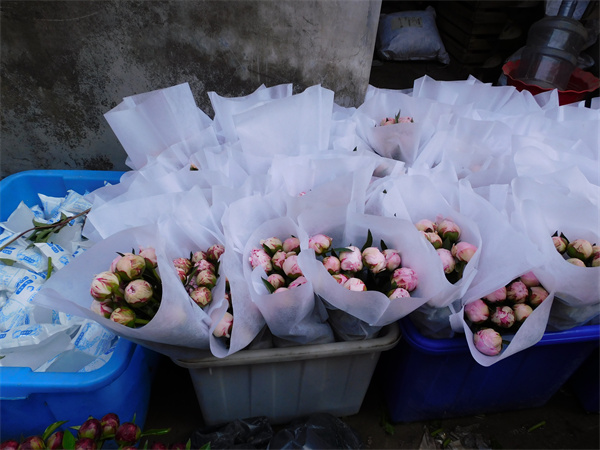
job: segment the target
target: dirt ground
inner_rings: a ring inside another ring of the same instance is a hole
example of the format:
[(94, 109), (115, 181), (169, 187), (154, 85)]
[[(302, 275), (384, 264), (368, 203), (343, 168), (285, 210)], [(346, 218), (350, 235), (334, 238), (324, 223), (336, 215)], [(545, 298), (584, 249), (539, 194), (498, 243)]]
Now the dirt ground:
[[(486, 414), (448, 419), (391, 424), (386, 419), (387, 413), (379, 386), (375, 377), (370, 385), (360, 410), (357, 414), (341, 418), (342, 422), (351, 428), (364, 449), (428, 449), (441, 448), (444, 440), (447, 449), (471, 448), (516, 449), (600, 449), (600, 415), (586, 412), (568, 385), (560, 389), (544, 407), (490, 414)], [(149, 441), (160, 441), (166, 443), (185, 442), (197, 431), (205, 428), (196, 395), (187, 369), (178, 366), (166, 357), (159, 366), (155, 378), (146, 423), (144, 429), (172, 427), (171, 433)], [(284, 426), (273, 426), (275, 432)]]

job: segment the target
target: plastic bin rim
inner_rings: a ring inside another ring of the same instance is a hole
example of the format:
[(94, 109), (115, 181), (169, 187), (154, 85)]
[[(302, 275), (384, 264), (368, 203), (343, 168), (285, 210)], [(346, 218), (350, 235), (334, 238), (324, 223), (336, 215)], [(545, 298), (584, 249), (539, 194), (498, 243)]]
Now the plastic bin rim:
[(62, 393), (78, 391), (92, 391), (111, 383), (121, 375), (129, 365), (137, 345), (129, 340), (120, 337), (110, 358), (101, 368), (88, 372), (35, 372), (27, 367), (0, 367), (0, 399), (7, 399), (24, 398), (33, 393)]
[(401, 338), (400, 329), (397, 323), (392, 323), (382, 328), (382, 335), (372, 339), (356, 341), (348, 341), (311, 345), (303, 345), (291, 347), (261, 349), (253, 350), (242, 350), (224, 358), (219, 358), (211, 355), (204, 358), (182, 360), (178, 359), (172, 359), (177, 365), (191, 369), (197, 369), (214, 367), (269, 363), (344, 356), (385, 351), (394, 347)]

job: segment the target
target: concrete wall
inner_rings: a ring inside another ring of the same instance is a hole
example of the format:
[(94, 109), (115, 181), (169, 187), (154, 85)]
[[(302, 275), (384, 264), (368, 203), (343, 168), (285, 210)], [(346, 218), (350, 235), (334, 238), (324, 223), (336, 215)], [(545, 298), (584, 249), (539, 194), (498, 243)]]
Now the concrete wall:
[(0, 165), (2, 177), (18, 171), (37, 169), (72, 169), (125, 170), (126, 155), (103, 116), (126, 96), (188, 82), (199, 107), (212, 117), (207, 91), (226, 96), (248, 95), (263, 83), (268, 86), (293, 82), (297, 93), (317, 83), (336, 92), (336, 103), (345, 106), (357, 106), (362, 102), (368, 83), (381, 0), (325, 0), (117, 1), (2, 1), (0, 5), (1, 57), (1, 130)]

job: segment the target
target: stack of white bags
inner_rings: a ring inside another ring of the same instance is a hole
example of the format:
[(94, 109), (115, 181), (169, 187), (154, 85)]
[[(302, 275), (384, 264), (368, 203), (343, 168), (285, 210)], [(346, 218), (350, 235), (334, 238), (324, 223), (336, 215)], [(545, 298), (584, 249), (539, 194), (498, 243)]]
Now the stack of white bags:
[[(588, 108), (582, 103), (559, 106), (557, 90), (533, 96), (509, 86), (492, 86), (471, 78), (464, 81), (438, 82), (426, 76), (415, 81), (412, 89), (400, 91), (370, 87), (362, 105), (353, 109), (334, 104), (334, 92), (317, 85), (293, 95), (291, 84), (260, 88), (246, 97), (228, 98), (209, 92), (214, 118), (199, 109), (187, 84), (129, 97), (105, 116), (128, 155), (128, 170), (117, 185), (108, 185), (86, 196), (92, 205), (83, 233), (96, 244), (48, 280), (33, 302), (97, 321), (117, 334), (177, 359), (213, 354), (223, 358), (256, 342), (266, 327), (284, 345), (303, 345), (334, 340), (327, 318), (342, 310), (367, 338), (380, 328), (409, 315), (424, 334), (437, 337), (465, 336), (475, 359), (486, 367), (534, 344), (547, 332), (597, 322), (600, 311), (600, 267), (573, 267), (553, 247), (551, 236), (556, 232), (600, 242), (600, 111), (597, 97)], [(321, 232), (360, 247), (369, 232), (400, 251), (419, 275), (419, 289), (412, 298), (391, 300), (377, 292), (350, 292), (322, 278), (307, 244), (308, 236)], [(163, 285), (163, 301), (155, 318), (142, 328), (130, 329), (90, 312), (89, 286), (94, 275), (106, 269), (117, 253), (148, 246), (156, 247)], [(473, 348), (472, 333), (463, 318), (463, 305), (488, 294), (531, 270), (551, 294), (528, 318), (499, 356), (485, 356)], [(211, 334), (229, 306), (223, 295), (217, 295), (208, 308), (201, 309), (186, 295), (171, 265), (172, 259), (216, 243), (224, 244), (219, 283), (230, 282), (234, 323), (229, 343)], [(300, 289), (269, 295), (248, 266), (248, 253), (259, 241), (272, 235), (300, 237), (302, 248), (300, 264), (309, 282)], [(478, 249), (458, 283), (448, 282), (433, 247), (415, 232), (415, 221), (450, 216)], [(413, 122), (379, 126), (382, 119), (398, 114), (413, 118)]]

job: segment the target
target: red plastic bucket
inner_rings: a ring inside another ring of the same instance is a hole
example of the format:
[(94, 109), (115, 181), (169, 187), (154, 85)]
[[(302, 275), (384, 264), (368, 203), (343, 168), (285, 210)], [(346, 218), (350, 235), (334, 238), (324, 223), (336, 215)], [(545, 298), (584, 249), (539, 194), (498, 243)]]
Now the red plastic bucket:
[[(575, 68), (569, 82), (566, 90), (558, 90), (559, 104), (563, 105), (580, 101), (585, 100), (589, 95), (600, 87), (600, 80), (589, 72), (584, 71), (579, 68)], [(543, 88), (538, 86), (525, 83), (513, 77), (520, 63), (520, 60), (506, 62), (503, 67), (503, 72), (507, 78), (507, 84), (515, 87), (518, 91), (526, 90), (535, 95), (552, 89)]]

